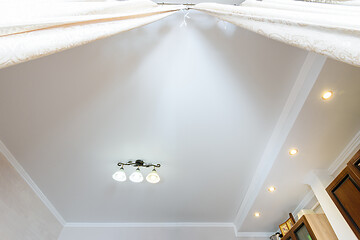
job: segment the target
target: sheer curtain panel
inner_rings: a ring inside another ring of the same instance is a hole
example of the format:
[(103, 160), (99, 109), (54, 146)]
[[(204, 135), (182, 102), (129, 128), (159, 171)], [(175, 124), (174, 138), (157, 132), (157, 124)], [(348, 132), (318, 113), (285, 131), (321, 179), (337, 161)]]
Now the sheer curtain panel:
[(145, 25), (170, 15), (185, 7), (176, 5), (166, 6), (160, 6), (151, 1), (145, 0), (133, 0), (129, 1), (117, 1), (95, 2), (85, 1), (81, 2), (61, 1), (0, 1), (0, 69), (18, 63), (44, 56), (77, 46)]
[(238, 6), (228, 5), (213, 3), (202, 3), (195, 5), (194, 9), (200, 10), (223, 20), (273, 39), (336, 59), (356, 66), (360, 66), (360, 8), (358, 0), (350, 1), (329, 1), (329, 3), (325, 0), (320, 3), (289, 0), (265, 0), (261, 1), (247, 0)]

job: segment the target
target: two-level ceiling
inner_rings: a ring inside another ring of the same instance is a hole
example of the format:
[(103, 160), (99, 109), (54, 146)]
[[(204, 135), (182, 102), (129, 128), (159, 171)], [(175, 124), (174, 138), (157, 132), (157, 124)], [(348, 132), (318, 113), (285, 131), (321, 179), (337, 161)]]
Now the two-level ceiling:
[[(167, 222), (234, 222), (261, 161), (264, 163), (264, 152), (272, 138), (280, 117), (284, 114), (291, 92), (297, 92), (300, 71), (309, 54), (305, 51), (274, 41), (195, 12), (190, 12), (187, 26), (180, 27), (185, 13), (180, 13), (156, 23), (83, 46), (26, 63), (0, 70), (0, 138), (41, 190), (67, 222), (128, 223)], [(248, 209), (239, 230), (245, 232), (266, 232), (276, 230), (279, 222), (295, 207), (309, 190), (302, 182), (304, 176), (313, 168), (327, 168), (360, 128), (360, 69), (328, 59), (323, 68), (319, 67), (320, 75), (311, 91), (298, 94), (303, 99), (294, 125), (290, 127), (284, 143), (278, 142), (280, 150), (275, 156), (270, 174), (265, 173), (261, 189)], [(163, 164), (159, 170), (162, 180), (158, 185), (115, 182), (110, 176), (117, 170), (116, 162), (139, 159)], [(332, 88), (336, 96), (329, 102), (321, 101), (321, 92)], [(301, 151), (296, 158), (288, 158), (288, 149), (295, 146)], [(271, 195), (265, 190), (269, 184), (277, 186), (277, 192)], [(253, 218), (253, 211), (261, 211), (261, 218)]]

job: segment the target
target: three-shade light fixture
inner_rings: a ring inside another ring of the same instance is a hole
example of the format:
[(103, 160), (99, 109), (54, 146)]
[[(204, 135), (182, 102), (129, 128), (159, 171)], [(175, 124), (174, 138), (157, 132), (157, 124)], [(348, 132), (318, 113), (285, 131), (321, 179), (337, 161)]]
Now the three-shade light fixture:
[(135, 183), (139, 183), (143, 181), (145, 179), (144, 178), (140, 170), (140, 168), (146, 168), (153, 167), (153, 170), (147, 175), (146, 180), (150, 183), (157, 183), (160, 181), (160, 177), (155, 169), (161, 167), (161, 165), (159, 164), (146, 163), (142, 160), (136, 160), (135, 162), (131, 161), (129, 161), (126, 163), (120, 162), (116, 165), (120, 167), (120, 169), (119, 170), (115, 172), (112, 176), (113, 179), (120, 182), (123, 182), (127, 180), (127, 178), (126, 174), (124, 170), (124, 166), (132, 166), (137, 169), (129, 176), (129, 180)]

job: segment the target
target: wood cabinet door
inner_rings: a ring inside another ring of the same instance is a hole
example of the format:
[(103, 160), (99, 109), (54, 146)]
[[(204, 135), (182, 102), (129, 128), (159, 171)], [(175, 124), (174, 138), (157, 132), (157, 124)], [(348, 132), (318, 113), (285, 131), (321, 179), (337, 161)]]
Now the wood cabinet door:
[(349, 161), (347, 165), (351, 170), (357, 177), (360, 181), (360, 151), (358, 151), (353, 158)]
[(296, 239), (293, 234), (294, 233), (290, 233), (285, 235), (287, 237), (283, 238), (281, 239), (288, 240), (296, 240)]
[(294, 234), (296, 240), (316, 240), (316, 239), (314, 235), (309, 226), (305, 224), (301, 224), (298, 228), (294, 230), (293, 234)]
[(360, 180), (354, 172), (347, 166), (326, 189), (328, 193), (345, 219), (356, 235), (360, 240)]
[(280, 239), (285, 240), (317, 240), (313, 231), (308, 221), (307, 220), (305, 215), (299, 219), (287, 234), (282, 238)]
[(291, 230), (294, 238), (294, 240), (317, 240), (313, 231), (313, 230), (306, 217), (306, 215), (303, 216), (303, 217), (299, 219), (299, 220), (296, 224)]

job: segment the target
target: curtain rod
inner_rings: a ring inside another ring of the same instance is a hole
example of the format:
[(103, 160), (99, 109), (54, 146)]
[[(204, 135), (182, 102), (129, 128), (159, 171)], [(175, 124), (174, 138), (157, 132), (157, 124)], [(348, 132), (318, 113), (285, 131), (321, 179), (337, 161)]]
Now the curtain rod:
[(179, 5), (190, 6), (194, 6), (197, 4), (193, 3), (175, 3), (163, 2), (159, 2), (155, 4), (162, 5)]
[(182, 9), (187, 11), (191, 10), (190, 6), (194, 6), (197, 4), (191, 3), (181, 3), (165, 2), (159, 2), (156, 4), (161, 5), (182, 5), (187, 6), (189, 7)]
[[(190, 6), (194, 6), (197, 4), (193, 3), (181, 3), (165, 2), (157, 2), (158, 5), (181, 5)], [(230, 5), (238, 6), (238, 4), (232, 4)]]
[(174, 3), (170, 2), (172, 3), (168, 2), (157, 2), (158, 5), (178, 5), (193, 6), (197, 4), (191, 3)]

